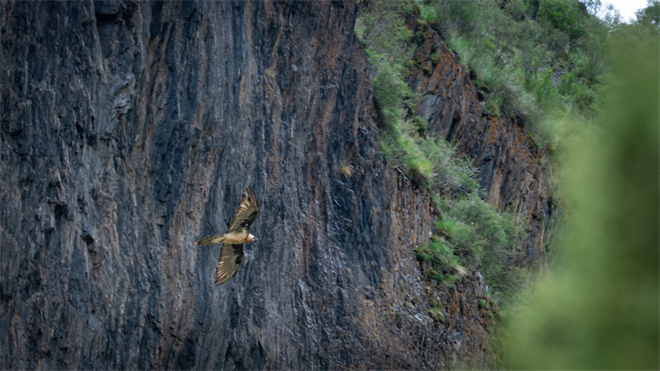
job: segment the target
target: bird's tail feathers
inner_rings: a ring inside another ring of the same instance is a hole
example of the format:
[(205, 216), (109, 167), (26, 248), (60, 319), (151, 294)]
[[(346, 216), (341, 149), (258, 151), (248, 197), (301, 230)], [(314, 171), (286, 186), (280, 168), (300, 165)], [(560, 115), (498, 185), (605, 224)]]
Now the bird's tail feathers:
[(202, 246), (212, 245), (217, 244), (223, 243), (224, 239), (223, 236), (216, 235), (212, 235), (202, 239), (197, 242), (197, 245)]

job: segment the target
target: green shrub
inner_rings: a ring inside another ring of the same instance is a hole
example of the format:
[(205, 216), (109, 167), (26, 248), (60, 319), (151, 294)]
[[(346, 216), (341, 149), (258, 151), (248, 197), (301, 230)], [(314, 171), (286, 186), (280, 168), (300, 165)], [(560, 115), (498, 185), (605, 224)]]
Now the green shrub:
[(577, 1), (555, 0), (541, 0), (539, 6), (537, 17), (539, 20), (548, 22), (549, 26), (569, 36), (570, 39), (577, 39), (585, 34), (585, 25), (582, 18), (586, 15), (586, 9), (582, 4)]
[(520, 243), (524, 226), (517, 223), (512, 215), (508, 213), (497, 213), (493, 207), (473, 193), (456, 201), (447, 202), (439, 206), (443, 212), (443, 218), (435, 224), (438, 234), (446, 237), (447, 250), (452, 251), (458, 259), (457, 263), (472, 270), (480, 270), (486, 281), (493, 291), (493, 295), (499, 303), (507, 302), (515, 293), (522, 283), (525, 276), (524, 271), (516, 267), (514, 263), (516, 259), (516, 246)]
[(433, 176), (432, 190), (439, 192), (446, 190), (465, 193), (478, 188), (477, 182), (475, 178), (475, 171), (469, 161), (463, 160), (456, 155), (455, 151), (447, 142), (442, 139), (427, 137), (419, 141), (419, 147), (431, 164)]
[(420, 149), (416, 141), (420, 132), (424, 132), (427, 125), (424, 120), (411, 113), (414, 108), (413, 95), (405, 81), (405, 75), (411, 63), (413, 49), (406, 44), (415, 35), (405, 27), (404, 19), (398, 13), (407, 10), (405, 3), (382, 1), (372, 1), (367, 8), (363, 8), (356, 23), (356, 32), (366, 44), (370, 61), (374, 67), (373, 88), (382, 118), (381, 126), (385, 129), (381, 136), (381, 146), (386, 157), (402, 168), (418, 187), (425, 187), (432, 181), (433, 175), (432, 165)]
[(415, 251), (418, 258), (425, 261), (431, 261), (435, 269), (443, 273), (464, 274), (465, 270), (461, 265), (458, 258), (454, 253), (453, 249), (448, 245), (447, 241), (442, 238), (434, 238), (429, 244), (418, 248)]
[(431, 318), (442, 323), (445, 323), (446, 321), (444, 316), (442, 307), (437, 304), (433, 304), (432, 307), (427, 310)]

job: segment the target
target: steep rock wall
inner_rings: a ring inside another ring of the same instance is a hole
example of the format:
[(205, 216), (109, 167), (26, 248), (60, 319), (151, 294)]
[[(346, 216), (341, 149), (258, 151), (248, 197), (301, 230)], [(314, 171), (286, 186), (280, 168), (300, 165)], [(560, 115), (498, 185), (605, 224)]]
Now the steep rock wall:
[(414, 66), (408, 80), (412, 90), (421, 94), (418, 106), (419, 113), (429, 122), (428, 132), (432, 135), (437, 135), (456, 145), (459, 152), (470, 158), (479, 170), (479, 183), (487, 191), (488, 201), (502, 211), (512, 211), (528, 225), (522, 250), (525, 264), (535, 264), (545, 257), (546, 233), (553, 216), (553, 202), (548, 193), (547, 160), (521, 126), (522, 119), (506, 116), (496, 117), (488, 114), (484, 102), (480, 101), (478, 92), (470, 77), (470, 73), (455, 54), (448, 49), (434, 30), (425, 25), (415, 25), (414, 18), (410, 17), (408, 23), (426, 36), (416, 49), (415, 59), (418, 63)]
[[(425, 311), (429, 305), (412, 248), (427, 242), (434, 218), (428, 195), (414, 188), (406, 178), (383, 163), (372, 113), (372, 94), (366, 58), (353, 32), (356, 4), (346, 1), (289, 1), (138, 2), (109, 0), (77, 2), (0, 1), (0, 110), (0, 276), (0, 368), (43, 369), (211, 368), (215, 369), (375, 367), (432, 368), (449, 366), (468, 356), (482, 357), (488, 319), (473, 300), (481, 289), (477, 279), (466, 279), (448, 304), (447, 323), (434, 322)], [(216, 289), (212, 278), (220, 249), (195, 247), (196, 239), (223, 230), (234, 212), (243, 189), (251, 184), (262, 207), (251, 231), (261, 239), (247, 248), (241, 271), (227, 284)]]

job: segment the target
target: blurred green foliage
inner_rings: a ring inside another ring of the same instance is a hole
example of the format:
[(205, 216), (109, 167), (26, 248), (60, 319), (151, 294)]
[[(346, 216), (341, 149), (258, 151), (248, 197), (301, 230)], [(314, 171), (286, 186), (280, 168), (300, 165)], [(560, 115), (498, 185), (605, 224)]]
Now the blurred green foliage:
[(609, 38), (611, 74), (606, 77), (604, 107), (595, 120), (597, 125), (583, 124), (579, 134), (572, 136), (561, 157), (567, 213), (564, 231), (559, 243), (561, 248), (550, 276), (535, 286), (518, 309), (507, 316), (508, 330), (506, 334), (507, 368), (538, 369), (660, 369), (659, 209), (659, 185), (660, 69), (658, 33), (643, 19), (632, 25), (618, 25)]

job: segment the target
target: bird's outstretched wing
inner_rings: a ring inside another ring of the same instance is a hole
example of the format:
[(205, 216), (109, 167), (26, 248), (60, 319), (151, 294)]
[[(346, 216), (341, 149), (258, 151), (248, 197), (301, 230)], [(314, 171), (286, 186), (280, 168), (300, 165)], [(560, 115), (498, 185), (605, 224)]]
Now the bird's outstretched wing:
[(236, 274), (240, 266), (243, 256), (243, 244), (223, 244), (218, 264), (216, 268), (216, 287), (225, 283)]
[(218, 244), (222, 242), (222, 236), (216, 235), (212, 235), (206, 237), (202, 239), (197, 242), (197, 245), (202, 246), (206, 246), (216, 244)]
[(259, 206), (251, 187), (248, 187), (246, 191), (243, 195), (243, 197), (239, 207), (231, 221), (228, 228), (227, 233), (243, 233), (247, 235), (249, 232), (249, 228), (251, 224), (256, 218), (259, 210)]

